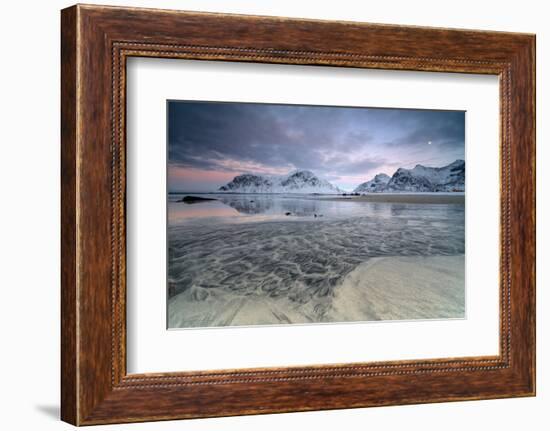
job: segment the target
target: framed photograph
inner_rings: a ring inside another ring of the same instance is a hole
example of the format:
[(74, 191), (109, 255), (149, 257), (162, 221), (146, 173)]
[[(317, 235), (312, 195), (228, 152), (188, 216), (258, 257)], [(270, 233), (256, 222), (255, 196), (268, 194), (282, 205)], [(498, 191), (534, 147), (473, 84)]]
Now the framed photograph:
[(62, 10), (62, 185), (62, 420), (83, 425), (528, 396), (535, 395), (535, 35), (523, 34), (81, 5)]
[[(263, 104), (230, 102), (174, 101), (168, 101), (168, 260), (168, 282), (167, 323), (168, 329), (238, 326), (465, 318), (465, 198), (465, 112), (457, 111)], [(433, 167), (419, 165), (420, 161), (437, 165)]]

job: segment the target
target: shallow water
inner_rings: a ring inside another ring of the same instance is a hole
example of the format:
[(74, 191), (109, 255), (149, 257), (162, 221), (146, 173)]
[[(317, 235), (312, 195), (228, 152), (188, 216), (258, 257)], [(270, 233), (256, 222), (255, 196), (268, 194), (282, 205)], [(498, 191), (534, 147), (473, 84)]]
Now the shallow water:
[[(464, 205), (460, 204), (416, 204), (369, 202), (362, 202), (344, 199), (335, 200), (334, 196), (322, 195), (268, 195), (210, 194), (170, 194), (168, 201), (168, 219), (170, 227), (190, 222), (196, 224), (203, 222), (209, 223), (215, 220), (222, 223), (229, 222), (286, 220), (292, 220), (298, 217), (302, 219), (315, 218), (341, 218), (371, 216), (390, 218), (405, 212), (415, 211), (424, 217), (439, 216), (448, 211), (453, 211), (461, 207), (463, 213)], [(184, 196), (195, 196), (214, 200), (190, 204), (179, 202)]]
[(220, 200), (189, 204), (178, 202), (182, 195), (170, 195), (168, 206), (168, 253), (169, 297), (192, 290), (191, 300), (201, 301), (215, 292), (228, 292), (242, 296), (256, 295), (273, 298), (283, 297), (298, 305), (311, 302), (314, 307), (314, 321), (324, 321), (331, 306), (331, 299), (344, 277), (361, 264), (374, 257), (393, 256), (439, 256), (464, 254), (464, 204), (400, 204), (323, 200), (320, 196), (248, 195), (207, 195)]

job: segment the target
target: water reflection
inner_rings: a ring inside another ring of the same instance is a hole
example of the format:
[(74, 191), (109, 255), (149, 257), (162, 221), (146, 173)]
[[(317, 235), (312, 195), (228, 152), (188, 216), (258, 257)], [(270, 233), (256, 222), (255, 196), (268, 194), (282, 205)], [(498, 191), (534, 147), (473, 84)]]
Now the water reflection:
[(323, 206), (322, 201), (304, 198), (287, 197), (245, 196), (231, 196), (228, 195), (219, 197), (220, 201), (236, 210), (240, 213), (245, 214), (268, 214), (277, 215), (291, 213), (288, 215), (299, 216), (313, 216), (316, 214), (320, 215), (323, 210)]
[(230, 217), (239, 216), (239, 212), (233, 208), (217, 200), (190, 204), (176, 201), (169, 201), (168, 206), (168, 219), (171, 225), (172, 224), (189, 219), (198, 219), (210, 217)]
[[(227, 194), (210, 194), (176, 195), (170, 194), (168, 201), (168, 218), (170, 225), (184, 223), (190, 220), (207, 220), (214, 218), (226, 222), (277, 220), (281, 219), (290, 220), (324, 220), (332, 218), (367, 216), (373, 216), (385, 218), (406, 218), (412, 215), (429, 218), (444, 216), (450, 216), (456, 211), (464, 213), (464, 205), (452, 205), (369, 202), (349, 200), (327, 196), (301, 195), (249, 195)], [(180, 202), (184, 196), (194, 196), (216, 200), (207, 200), (190, 203)]]

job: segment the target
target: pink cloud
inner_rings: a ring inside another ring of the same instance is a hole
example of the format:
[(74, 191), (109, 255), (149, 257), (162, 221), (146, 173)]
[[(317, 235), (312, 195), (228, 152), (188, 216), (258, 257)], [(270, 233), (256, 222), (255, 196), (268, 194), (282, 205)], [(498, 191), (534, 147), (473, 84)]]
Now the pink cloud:
[(180, 182), (196, 182), (221, 183), (230, 181), (235, 175), (234, 173), (225, 171), (210, 171), (193, 168), (170, 166), (168, 172), (170, 179)]
[(291, 165), (280, 167), (273, 167), (269, 166), (259, 163), (247, 161), (242, 161), (231, 159), (224, 159), (226, 160), (217, 161), (218, 164), (229, 171), (233, 172), (233, 176), (236, 173), (242, 174), (243, 173), (253, 173), (271, 175), (283, 175), (287, 173), (295, 167)]

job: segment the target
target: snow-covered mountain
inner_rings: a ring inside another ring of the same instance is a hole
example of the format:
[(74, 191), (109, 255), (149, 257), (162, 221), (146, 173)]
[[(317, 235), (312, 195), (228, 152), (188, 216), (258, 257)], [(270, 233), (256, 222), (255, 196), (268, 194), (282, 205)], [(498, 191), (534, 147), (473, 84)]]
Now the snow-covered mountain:
[(314, 193), (323, 194), (340, 194), (344, 192), (327, 181), (319, 178), (310, 171), (304, 170), (296, 170), (284, 176), (269, 176), (250, 174), (245, 174), (237, 176), (230, 182), (218, 189), (219, 192), (234, 193), (289, 193), (310, 194)]
[[(354, 193), (401, 192), (465, 192), (465, 160), (458, 160), (444, 167), (429, 167), (418, 165), (411, 169), (400, 168), (390, 177), (382, 172), (372, 179), (359, 185), (355, 188)], [(232, 193), (285, 193), (308, 194), (342, 194), (344, 191), (325, 180), (318, 177), (309, 170), (297, 170), (283, 176), (270, 176), (254, 174), (245, 174), (236, 176), (233, 180), (219, 188), (217, 192)]]
[(465, 186), (465, 164), (464, 160), (458, 160), (446, 166), (437, 168), (427, 167), (421, 165), (417, 165), (412, 169), (405, 169), (401, 168), (396, 171), (387, 185), (386, 191), (436, 192), (450, 192), (457, 191), (464, 192)]
[(417, 165), (412, 169), (399, 168), (385, 184), (382, 183), (389, 177), (386, 175), (377, 181), (377, 178), (385, 174), (379, 174), (373, 179), (362, 184), (354, 190), (359, 193), (378, 192), (465, 192), (465, 164), (464, 160), (458, 160), (446, 166), (440, 167), (428, 167), (421, 165)]
[(368, 181), (361, 184), (354, 189), (354, 193), (363, 193), (380, 192), (384, 190), (391, 178), (387, 175), (383, 173), (378, 174), (372, 179)]

